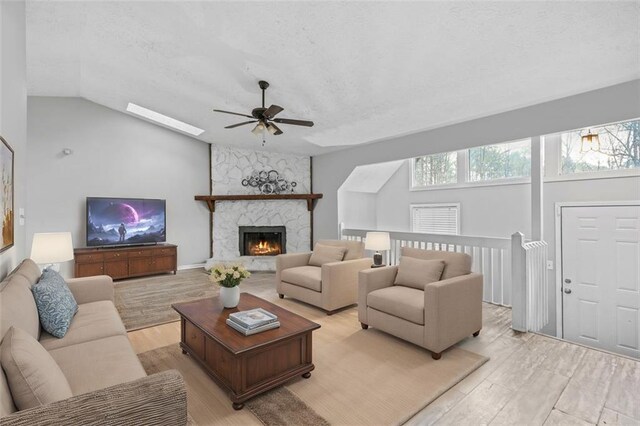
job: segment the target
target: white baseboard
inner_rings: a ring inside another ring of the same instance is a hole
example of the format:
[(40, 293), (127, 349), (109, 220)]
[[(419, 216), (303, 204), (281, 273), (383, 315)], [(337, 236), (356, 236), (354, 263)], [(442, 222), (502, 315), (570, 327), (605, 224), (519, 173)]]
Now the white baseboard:
[(205, 267), (205, 263), (203, 262), (204, 263), (194, 264), (182, 265), (178, 266), (177, 270), (185, 270), (192, 269), (203, 268)]

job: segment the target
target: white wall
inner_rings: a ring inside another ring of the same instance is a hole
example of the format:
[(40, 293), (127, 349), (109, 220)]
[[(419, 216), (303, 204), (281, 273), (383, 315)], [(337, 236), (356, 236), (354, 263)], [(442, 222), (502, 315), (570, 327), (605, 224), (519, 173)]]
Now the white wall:
[[(209, 255), (209, 214), (205, 204), (194, 200), (194, 195), (209, 194), (209, 145), (205, 143), (80, 98), (28, 97), (28, 161), (29, 191), (27, 202), (27, 248), (29, 253), (33, 232), (72, 231), (74, 247), (84, 247), (86, 235), (85, 200), (86, 196), (148, 198), (166, 198), (167, 214), (167, 242), (178, 244), (178, 266), (203, 263)], [(69, 262), (61, 269), (65, 275), (70, 276), (73, 262)], [(66, 147), (74, 153), (68, 156), (61, 154)]]
[(377, 229), (377, 193), (353, 191), (347, 191), (340, 189), (338, 194), (339, 222), (343, 224), (344, 228), (361, 229)]
[(18, 215), (19, 208), (24, 207), (26, 202), (26, 157), (27, 153), (26, 122), (27, 97), (26, 86), (26, 31), (25, 8), (24, 2), (14, 2), (0, 1), (0, 133), (14, 150), (14, 246), (0, 254), (0, 278), (2, 278), (16, 266), (25, 256), (26, 250), (24, 225), (20, 225)]
[(633, 119), (640, 116), (640, 79), (629, 82), (512, 111), (435, 129), (359, 146), (313, 157), (313, 190), (324, 195), (315, 209), (314, 224), (314, 238), (337, 238), (338, 211), (337, 204), (337, 191), (356, 166), (410, 158), (422, 155), (449, 151), (515, 140), (600, 124)]
[(410, 191), (410, 160), (406, 160), (402, 166), (381, 189), (376, 198), (377, 210), (377, 229), (411, 232), (409, 205), (413, 204), (428, 203), (461, 203), (460, 214), (460, 234), (500, 237), (507, 237), (517, 230), (530, 234), (530, 184), (522, 184), (477, 187), (473, 188), (453, 188), (438, 190)]

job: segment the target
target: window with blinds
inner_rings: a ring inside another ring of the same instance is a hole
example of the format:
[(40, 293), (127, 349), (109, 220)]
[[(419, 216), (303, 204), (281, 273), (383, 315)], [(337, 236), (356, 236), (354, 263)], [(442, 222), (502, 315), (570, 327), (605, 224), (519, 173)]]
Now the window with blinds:
[(412, 232), (458, 235), (460, 228), (459, 212), (460, 208), (460, 204), (414, 204), (410, 206), (411, 212), (411, 218)]

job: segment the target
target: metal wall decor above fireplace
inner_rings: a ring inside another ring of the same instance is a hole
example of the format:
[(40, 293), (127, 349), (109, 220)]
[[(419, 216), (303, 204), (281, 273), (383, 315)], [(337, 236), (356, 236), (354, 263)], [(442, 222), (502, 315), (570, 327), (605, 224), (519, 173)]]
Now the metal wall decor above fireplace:
[(241, 256), (273, 256), (286, 253), (286, 228), (283, 226), (239, 226), (239, 250)]

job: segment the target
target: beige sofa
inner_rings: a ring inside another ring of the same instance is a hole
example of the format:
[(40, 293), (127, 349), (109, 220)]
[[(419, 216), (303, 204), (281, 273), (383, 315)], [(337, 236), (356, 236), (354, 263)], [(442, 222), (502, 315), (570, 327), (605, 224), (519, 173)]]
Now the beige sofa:
[(312, 252), (277, 255), (276, 260), (276, 275), (277, 291), (282, 299), (285, 295), (322, 308), (330, 315), (339, 309), (357, 303), (358, 271), (370, 268), (372, 262), (370, 258), (363, 258), (365, 245), (361, 242), (342, 240), (319, 240), (317, 244), (332, 246), (346, 247), (346, 251), (343, 260), (324, 264), (320, 267), (308, 265)]
[(430, 260), (444, 260), (445, 266), (440, 280), (426, 285), (423, 290), (394, 284), (398, 269), (396, 265), (359, 272), (358, 316), (364, 330), (371, 326), (430, 350), (434, 359), (439, 359), (443, 351), (466, 337), (479, 334), (482, 326), (482, 296), (483, 278), (481, 274), (471, 273), (471, 257), (462, 253), (423, 250), (404, 247), (401, 252), (401, 256)]
[(40, 270), (33, 261), (26, 259), (8, 276), (0, 284), (0, 336), (4, 337), (11, 326), (19, 327), (35, 338), (48, 352), (59, 366), (70, 385), (73, 396), (68, 399), (20, 411), (14, 405), (4, 370), (0, 374), (0, 424), (5, 425), (104, 424), (115, 425), (150, 424), (185, 425), (187, 420), (186, 389), (181, 375), (175, 370), (147, 376), (128, 339), (124, 326), (114, 305), (114, 290), (111, 278), (107, 276), (99, 276), (67, 280), (69, 287), (78, 304), (78, 310), (66, 335), (61, 340), (41, 330), (36, 304), (30, 290), (40, 277)]

